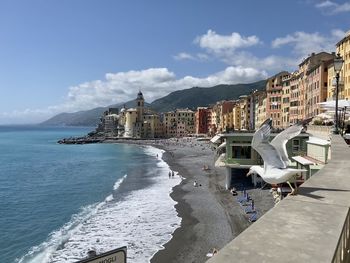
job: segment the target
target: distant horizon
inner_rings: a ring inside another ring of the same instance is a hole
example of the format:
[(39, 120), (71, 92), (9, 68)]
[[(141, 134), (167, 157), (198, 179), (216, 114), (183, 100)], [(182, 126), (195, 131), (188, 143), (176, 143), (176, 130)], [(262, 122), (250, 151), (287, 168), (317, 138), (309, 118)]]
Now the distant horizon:
[[(0, 65), (2, 92), (0, 107), (0, 123), (39, 123), (62, 112), (74, 112), (129, 101), (139, 89), (143, 90), (146, 100), (151, 102), (174, 91), (197, 86), (212, 86), (220, 84), (250, 83), (273, 75), (283, 70), (294, 71), (300, 62), (310, 54), (322, 51), (334, 52), (336, 43), (349, 31), (348, 17), (350, 12), (350, 2), (342, 0), (300, 0), (281, 4), (277, 1), (234, 2), (227, 0), (216, 3), (209, 1), (184, 1), (168, 2), (131, 0), (92, 2), (82, 0), (51, 2), (36, 0), (29, 2), (14, 0), (0, 2), (0, 32), (2, 39), (0, 46)], [(266, 13), (273, 14), (266, 20)]]

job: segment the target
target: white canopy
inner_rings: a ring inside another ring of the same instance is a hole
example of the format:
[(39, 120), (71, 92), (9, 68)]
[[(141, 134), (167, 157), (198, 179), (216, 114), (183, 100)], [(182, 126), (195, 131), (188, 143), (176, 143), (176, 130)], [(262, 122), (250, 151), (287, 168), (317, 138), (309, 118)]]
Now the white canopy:
[(218, 143), (221, 137), (221, 135), (215, 135), (210, 141), (213, 143)]
[[(329, 101), (318, 103), (322, 108), (335, 108), (336, 101), (334, 100), (330, 101)], [(350, 101), (348, 100), (338, 100), (338, 108), (343, 108), (345, 107), (350, 108)]]
[(226, 147), (226, 141), (222, 143), (217, 149), (218, 150)]

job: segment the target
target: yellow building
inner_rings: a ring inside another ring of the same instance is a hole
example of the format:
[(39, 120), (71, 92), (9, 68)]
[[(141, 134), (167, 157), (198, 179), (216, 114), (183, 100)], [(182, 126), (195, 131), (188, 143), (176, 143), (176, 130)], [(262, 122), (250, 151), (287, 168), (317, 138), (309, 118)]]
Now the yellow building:
[(282, 88), (281, 107), (281, 112), (282, 116), (281, 121), (281, 128), (285, 129), (286, 128), (290, 126), (289, 114), (290, 102), (290, 82), (292, 75), (293, 74), (287, 74), (289, 75), (285, 75), (282, 79)]
[[(343, 39), (339, 41), (336, 45), (336, 54), (340, 54), (344, 61), (342, 69), (340, 73), (340, 84), (344, 84), (339, 86), (340, 87), (339, 94), (339, 99), (350, 99), (350, 31), (348, 31)], [(333, 76), (336, 76), (335, 75), (333, 71)]]
[(233, 117), (233, 113), (232, 110), (228, 112), (223, 114), (223, 130), (227, 132), (234, 129)]
[(300, 111), (302, 107), (300, 99), (301, 95), (301, 92), (299, 88), (299, 85), (301, 77), (299, 71), (295, 72), (291, 75), (290, 84), (290, 94), (289, 98), (290, 102), (289, 111), (289, 123), (292, 124), (298, 123), (297, 122), (299, 118), (299, 111)]
[(258, 100), (256, 105), (255, 108), (255, 129), (258, 129), (265, 120), (267, 119), (266, 108), (267, 95), (265, 91), (258, 96)]
[(162, 116), (164, 116), (163, 121), (164, 135), (167, 137), (175, 137), (176, 135), (176, 127), (177, 125), (175, 112), (167, 112)]
[(164, 133), (166, 137), (182, 137), (187, 136), (190, 134), (194, 134), (195, 132), (195, 114), (192, 110), (186, 109), (177, 109), (177, 110), (169, 112), (164, 113), (163, 126), (164, 124)]
[(237, 104), (233, 107), (232, 112), (232, 120), (235, 131), (236, 130), (240, 129), (241, 125), (241, 119), (240, 104)]
[(239, 101), (240, 111), (241, 122), (240, 129), (243, 130), (249, 130), (250, 128), (249, 123), (250, 125), (250, 97), (246, 95), (243, 95), (239, 97)]
[(182, 137), (190, 135), (195, 133), (195, 112), (191, 110), (187, 109), (176, 109), (175, 112), (177, 125), (177, 129), (176, 136), (178, 137)]
[(327, 101), (334, 100), (335, 98), (335, 77), (334, 64), (332, 63), (328, 65), (328, 81), (327, 90)]

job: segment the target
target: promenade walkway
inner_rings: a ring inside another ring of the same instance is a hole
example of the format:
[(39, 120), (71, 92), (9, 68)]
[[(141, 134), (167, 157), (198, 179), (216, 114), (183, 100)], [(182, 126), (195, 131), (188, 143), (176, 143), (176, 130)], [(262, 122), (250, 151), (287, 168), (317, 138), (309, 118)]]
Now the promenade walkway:
[(307, 263), (334, 262), (350, 262), (349, 248), (350, 226), (349, 210), (350, 206), (350, 148), (339, 135), (334, 135), (331, 142), (332, 160), (322, 169), (301, 186), (297, 196), (289, 196), (268, 212), (222, 249), (213, 257), (207, 263), (251, 262), (303, 262)]

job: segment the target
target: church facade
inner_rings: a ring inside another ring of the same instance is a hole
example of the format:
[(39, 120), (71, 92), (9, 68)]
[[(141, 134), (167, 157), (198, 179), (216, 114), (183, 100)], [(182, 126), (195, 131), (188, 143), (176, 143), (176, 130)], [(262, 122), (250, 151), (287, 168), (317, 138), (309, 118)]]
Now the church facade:
[(119, 113), (118, 109), (112, 108), (105, 112), (101, 118), (101, 121), (97, 129), (97, 132), (103, 132), (106, 137), (115, 138), (157, 138), (164, 137), (163, 128), (160, 118), (159, 114), (155, 113), (148, 109), (145, 109), (144, 102), (144, 98), (141, 90), (137, 95), (135, 108), (128, 108), (128, 109), (124, 106)]

